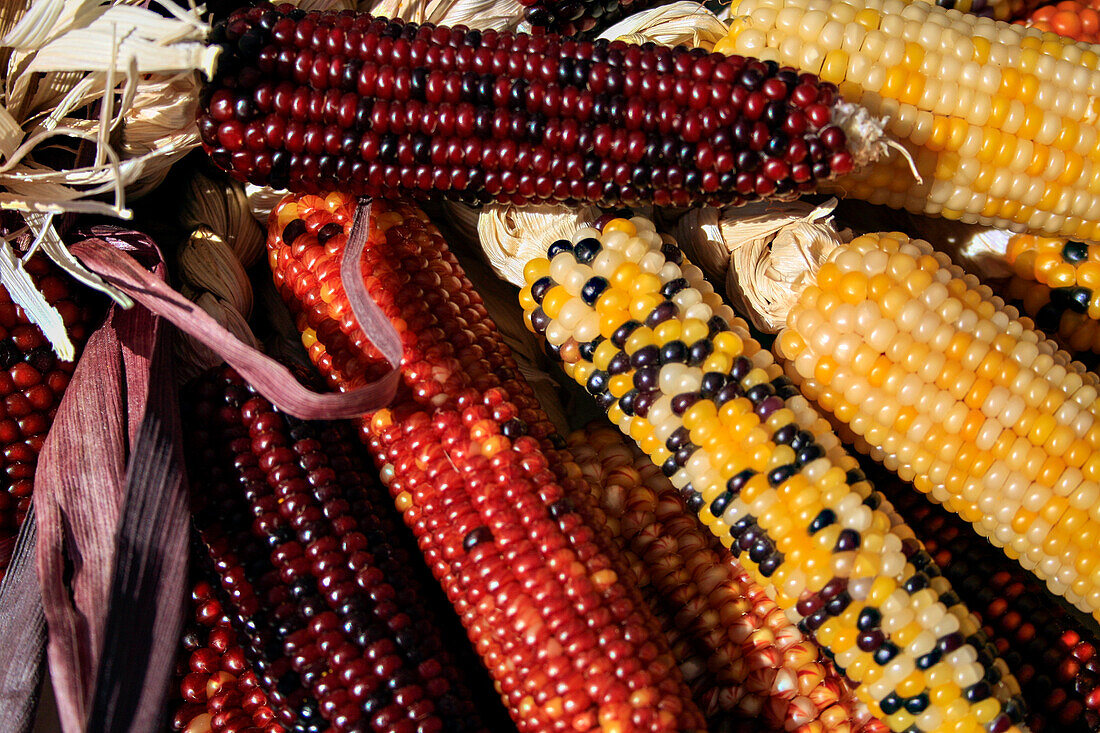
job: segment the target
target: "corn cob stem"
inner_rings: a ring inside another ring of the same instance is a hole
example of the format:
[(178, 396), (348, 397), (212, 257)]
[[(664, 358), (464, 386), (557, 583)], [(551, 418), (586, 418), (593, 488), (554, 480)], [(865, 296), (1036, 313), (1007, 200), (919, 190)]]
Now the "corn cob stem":
[(710, 55), (699, 49), (630, 46), (622, 42), (591, 41), (443, 27), (270, 6), (238, 11), (210, 37), (223, 48), (217, 78), (206, 94), (199, 125), (205, 147), (217, 164), (240, 180), (315, 194), (338, 187), (355, 195), (385, 196), (397, 191), (420, 198), (436, 192), (468, 201), (528, 203), (543, 201), (651, 202), (662, 205), (709, 201), (729, 204), (764, 198), (792, 198), (886, 151), (878, 125), (850, 105), (836, 105), (836, 88), (812, 77), (751, 59)]
[(714, 51), (755, 55), (800, 69), (837, 84), (843, 98), (887, 118), (886, 130), (910, 152), (924, 181), (915, 186), (904, 169), (909, 165), (895, 154), (839, 182), (838, 190), (877, 204), (966, 221), (1100, 242), (1100, 198), (1096, 195), (1098, 129), (1092, 108), (1100, 86), (1100, 55), (1088, 47), (1049, 33), (969, 15), (961, 15), (927, 3), (894, 0), (744, 0), (734, 6), (730, 36), (716, 45)]
[(816, 720), (827, 731), (875, 730), (865, 707), (855, 703), (845, 681), (824, 663), (815, 644), (806, 640), (758, 584), (751, 581), (739, 563), (696, 519), (674, 487), (636, 446), (628, 445), (614, 428), (592, 425), (569, 436), (570, 446), (613, 522), (616, 539), (633, 556), (650, 603), (658, 609), (674, 650), (684, 649), (676, 656), (713, 726), (732, 716), (749, 720), (760, 718), (773, 730), (791, 730), (808, 733)]
[[(484, 730), (442, 646), (438, 631), (419, 598), (406, 558), (389, 543), (387, 530), (363, 494), (366, 473), (346, 447), (352, 435), (340, 427), (290, 421), (244, 387), (234, 374), (209, 376), (198, 385), (191, 426), (195, 439), (191, 454), (200, 499), (196, 519), (208, 553), (264, 689), (284, 727), (306, 730), (345, 730), (442, 731), (445, 723), (455, 730)], [(253, 527), (251, 541), (235, 533), (233, 520)]]
[(567, 371), (606, 406), (613, 421), (634, 438), (679, 489), (699, 494), (700, 517), (795, 620), (832, 654), (870, 709), (894, 730), (938, 730), (949, 724), (966, 729), (1011, 730), (1023, 719), (1018, 687), (957, 598), (912, 537), (901, 532), (877, 495), (862, 496), (849, 485), (865, 483), (862, 474), (847, 475), (801, 426), (819, 419), (780, 375), (780, 370), (715, 295), (697, 268), (682, 262), (679, 250), (656, 234), (650, 222), (637, 218), (608, 222), (601, 232), (588, 228), (550, 247), (550, 259), (529, 262), (521, 302), (532, 326), (564, 360)]
[[(396, 502), (494, 678), (521, 730), (601, 726), (607, 730), (690, 730), (704, 728), (657, 624), (618, 568), (626, 567), (601, 548), (610, 542), (585, 522), (538, 442), (548, 438), (549, 425), (537, 419), (530, 427), (521, 389), (513, 395), (507, 373), (498, 376), (491, 367), (508, 361), (493, 327), (439, 235), (420, 212), (407, 205), (376, 201), (372, 206), (369, 238), (362, 263), (367, 290), (403, 335), (402, 386), (393, 407), (364, 419), (362, 430)], [(349, 389), (389, 368), (351, 317), (337, 268), (356, 204), (351, 197), (335, 193), (324, 200), (314, 196), (288, 197), (272, 214), (269, 247), (277, 285), (296, 316), (311, 357), (334, 386)]]

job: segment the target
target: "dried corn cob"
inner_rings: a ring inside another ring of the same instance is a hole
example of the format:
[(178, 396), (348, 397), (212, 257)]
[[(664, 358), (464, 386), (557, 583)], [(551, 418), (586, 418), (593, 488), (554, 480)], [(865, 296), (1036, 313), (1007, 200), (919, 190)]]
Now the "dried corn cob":
[[(644, 46), (440, 27), (332, 13), (305, 13), (284, 6), (241, 10), (215, 30), (211, 40), (223, 46), (218, 76), (205, 97), (199, 127), (205, 146), (217, 164), (241, 180), (316, 193), (339, 187), (355, 195), (382, 196), (398, 191), (420, 198), (434, 192), (469, 201), (644, 201), (681, 205), (700, 200), (728, 204), (763, 198), (792, 198), (886, 150), (879, 135), (852, 116), (854, 108), (836, 105), (836, 88), (812, 77), (749, 59), (709, 55), (697, 49)], [(837, 123), (860, 133), (850, 137)]]
[(730, 36), (715, 46), (715, 51), (752, 54), (813, 73), (840, 86), (841, 97), (887, 117), (886, 130), (909, 150), (924, 181), (916, 186), (908, 172), (909, 162), (896, 154), (839, 182), (837, 189), (870, 202), (953, 219), (1100, 242), (1100, 158), (1093, 106), (1100, 89), (1100, 53), (1056, 35), (975, 16), (955, 14), (930, 4), (885, 0), (744, 0), (734, 6)]
[(1093, 633), (1049, 597), (1040, 582), (974, 533), (960, 518), (929, 502), (908, 487), (884, 478), (877, 485), (884, 487), (900, 513), (926, 541), (927, 548), (965, 602), (980, 615), (986, 632), (1001, 651), (1021, 686), (1023, 696), (1029, 704), (1028, 724), (1032, 731), (1063, 729), (1079, 731), (1095, 730), (1100, 723), (1100, 661), (1095, 654), (1100, 645)]
[(1024, 312), (1033, 318), (1037, 327), (1056, 339), (1073, 353), (1100, 352), (1100, 245), (1020, 234), (1010, 238), (1005, 253), (1006, 259), (1016, 270), (1005, 291), (1006, 299), (1021, 303)]
[(294, 421), (281, 414), (227, 370), (203, 377), (193, 391), (197, 399), (190, 405), (191, 473), (197, 506), (195, 517), (211, 564), (217, 573), (233, 620), (246, 641), (246, 650), (282, 726), (299, 730), (486, 731), (443, 645), (438, 628), (422, 602), (405, 553), (393, 546), (392, 533), (369, 502), (370, 480), (354, 453), (354, 431), (341, 425)]
[(712, 727), (725, 724), (730, 717), (761, 721), (772, 730), (808, 733), (816, 720), (823, 731), (874, 731), (865, 707), (853, 700), (847, 684), (766, 594), (760, 585), (751, 581), (738, 561), (700, 524), (670, 482), (635, 445), (628, 445), (615, 428), (594, 424), (569, 436), (570, 447), (612, 521), (616, 539), (634, 559), (646, 598), (658, 612), (681, 667)]
[(178, 670), (180, 701), (173, 714), (171, 730), (186, 733), (209, 733), (213, 731), (236, 731), (240, 733), (286, 733), (287, 729), (280, 725), (245, 654), (213, 588), (207, 582), (199, 582), (194, 588), (191, 599), (194, 615), (193, 623), (185, 630), (182, 640), (182, 659)]
[(974, 525), (976, 530), (1047, 582), (1048, 587), (1085, 611), (1100, 616), (1100, 568), (1094, 568), (1100, 506), (1100, 427), (1095, 419), (1097, 378), (1044, 338), (972, 276), (966, 276), (927, 243), (898, 234), (863, 236), (833, 253), (792, 307), (775, 349), (788, 360), (788, 375), (859, 438), (856, 445)]
[[(0, 488), (0, 547), (14, 539), (29, 509), (37, 456), (77, 363), (60, 361), (38, 327), (29, 321), (22, 309), (13, 302), (7, 290), (0, 285), (0, 392), (0, 445), (2, 449)], [(90, 315), (73, 295), (69, 284), (43, 256), (36, 256), (24, 264), (49, 304), (58, 309), (73, 342), (78, 348), (83, 344)], [(8, 564), (0, 558), (0, 579)]]
[[(443, 585), (521, 730), (603, 727), (608, 730), (701, 730), (704, 726), (658, 626), (598, 532), (589, 525), (551, 469), (550, 457), (538, 444), (551, 428), (528, 405), (494, 326), (437, 232), (413, 206), (375, 201), (371, 209), (369, 237), (361, 267), (369, 293), (401, 332), (405, 348), (403, 383), (393, 407), (364, 419), (363, 431), (386, 482), (437, 578)], [(287, 197), (272, 214), (269, 247), (275, 282), (296, 316), (311, 358), (334, 386), (345, 389), (373, 379), (389, 368), (351, 317), (337, 267), (356, 205), (352, 196), (332, 194), (326, 200), (315, 196)], [(503, 376), (495, 374), (496, 365), (508, 367)]]
[(623, 17), (659, 4), (653, 0), (569, 0), (518, 0), (525, 7), (524, 18), (531, 26), (566, 36), (574, 36), (594, 32), (599, 29), (608, 27)]
[(1056, 4), (1046, 5), (1037, 9), (1024, 21), (1016, 21), (1042, 31), (1049, 31), (1074, 40), (1094, 44), (1100, 42), (1100, 15), (1097, 11), (1098, 4), (1093, 0), (1082, 2), (1075, 0), (1063, 0)]
[(893, 730), (940, 730), (951, 724), (965, 730), (1015, 731), (1024, 713), (1016, 682), (906, 527), (895, 527), (892, 511), (877, 493), (868, 491), (862, 474), (826, 454), (838, 451), (835, 436), (818, 429), (821, 443), (807, 429), (821, 422), (738, 320), (670, 240), (662, 240), (646, 219), (612, 219), (599, 231), (587, 227), (549, 247), (550, 258), (530, 261), (520, 299), (533, 330), (543, 334), (572, 377), (587, 388), (681, 491), (690, 494), (701, 518), (800, 627), (832, 654), (838, 667), (858, 686), (857, 695)]

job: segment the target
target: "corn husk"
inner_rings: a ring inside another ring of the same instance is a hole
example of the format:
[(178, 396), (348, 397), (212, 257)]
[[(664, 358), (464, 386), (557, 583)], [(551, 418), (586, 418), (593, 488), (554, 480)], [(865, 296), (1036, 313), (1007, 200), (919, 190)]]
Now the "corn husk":
[(781, 328), (797, 295), (833, 250), (851, 239), (850, 231), (835, 229), (831, 215), (837, 200), (833, 199), (817, 207), (798, 201), (787, 203), (759, 203), (721, 210), (708, 207), (689, 211), (680, 218), (675, 231), (676, 238), (690, 258), (712, 277), (723, 279), (732, 304), (751, 319), (754, 325), (763, 331), (774, 332)]
[[(152, 11), (134, 0), (114, 0), (104, 3), (87, 0), (20, 0), (0, 4), (0, 65), (5, 80), (0, 88), (0, 208), (20, 211), (35, 244), (80, 282), (104, 292), (126, 307), (133, 301), (85, 268), (67, 252), (51, 216), (63, 212), (106, 214), (128, 219), (127, 197), (143, 194), (162, 182), (171, 165), (199, 143), (194, 118), (199, 82), (195, 70), (210, 74), (218, 51), (202, 42), (208, 30), (197, 11), (162, 2), (170, 17)], [(17, 301), (42, 329), (59, 356), (71, 359), (74, 347), (56, 326), (58, 318), (42, 298), (18, 288), (20, 263), (0, 267), (0, 284), (19, 292)], [(71, 167), (55, 170), (37, 160), (34, 151), (44, 145), (67, 150), (73, 161)]]
[(684, 45), (711, 50), (717, 42), (728, 35), (728, 26), (702, 4), (681, 0), (637, 13), (620, 21), (600, 34), (601, 38), (637, 43), (653, 42), (657, 44), (670, 47)]
[(483, 30), (511, 30), (521, 27), (520, 20), (523, 16), (523, 6), (515, 0), (370, 0), (359, 3), (358, 8), (374, 15), (422, 23), (426, 22), (449, 25), (465, 25)]
[(259, 260), (265, 249), (265, 233), (252, 214), (250, 199), (245, 189), (239, 184), (224, 178), (213, 178), (197, 171), (189, 180), (185, 194), (180, 218), (183, 225), (191, 229), (205, 229), (213, 236), (220, 238), (229, 248), (241, 267), (249, 268)]

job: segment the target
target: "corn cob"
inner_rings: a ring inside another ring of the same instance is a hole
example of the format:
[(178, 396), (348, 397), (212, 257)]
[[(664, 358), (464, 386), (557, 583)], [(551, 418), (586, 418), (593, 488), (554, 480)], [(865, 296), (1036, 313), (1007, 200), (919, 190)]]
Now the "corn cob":
[(974, 533), (960, 518), (929, 502), (909, 487), (885, 479), (877, 483), (886, 489), (896, 508), (926, 541), (927, 549), (966, 603), (982, 617), (984, 630), (1001, 652), (1021, 687), (1030, 712), (1027, 721), (1032, 731), (1061, 729), (1094, 731), (1100, 724), (1100, 659), (1094, 658), (1099, 645), (1094, 634), (1051, 599), (1036, 579)]
[(1020, 234), (1009, 239), (1005, 257), (1015, 271), (1005, 290), (1006, 299), (1021, 304), (1023, 311), (1035, 320), (1035, 326), (1054, 338), (1075, 354), (1086, 352), (1100, 353), (1100, 257), (1100, 246), (1079, 242)]
[(916, 186), (908, 170), (910, 163), (896, 154), (838, 182), (837, 190), (874, 203), (963, 221), (1100, 242), (1100, 157), (1093, 104), (1100, 91), (1100, 53), (1053, 34), (950, 11), (922, 2), (911, 4), (898, 0), (744, 0), (734, 6), (730, 36), (717, 44), (714, 51), (752, 54), (812, 73), (839, 85), (841, 96), (887, 118), (886, 129), (911, 155), (924, 182)]
[[(395, 324), (404, 339), (403, 383), (392, 407), (363, 419), (362, 431), (387, 484), (437, 579), (441, 582), (520, 729), (701, 730), (705, 727), (657, 624), (629, 579), (629, 570), (607, 548), (611, 542), (584, 520), (586, 508), (554, 473), (555, 465), (538, 441), (551, 438), (549, 425), (529, 407), (529, 396), (512, 376), (515, 365), (439, 234), (420, 211), (408, 205), (374, 201), (362, 270), (370, 295)], [(311, 358), (333, 386), (344, 389), (372, 380), (389, 368), (350, 315), (337, 267), (356, 207), (353, 197), (335, 193), (324, 199), (315, 196), (287, 197), (272, 214), (269, 251), (276, 284), (297, 320)]]
[(976, 530), (1047, 582), (1048, 588), (1090, 614), (1100, 615), (1100, 567), (1093, 576), (1100, 493), (1099, 425), (1095, 421), (1097, 378), (1044, 338), (972, 276), (966, 276), (927, 243), (898, 234), (864, 235), (834, 252), (794, 303), (775, 348), (786, 359), (788, 376), (856, 436), (855, 445), (971, 523)]
[(660, 3), (650, 0), (569, 0), (518, 0), (525, 7), (524, 18), (532, 27), (542, 29), (565, 36), (575, 36), (594, 33), (596, 30), (608, 27), (623, 17)]
[(636, 446), (628, 445), (614, 428), (594, 424), (569, 436), (569, 445), (611, 519), (617, 541), (632, 558), (644, 593), (661, 618), (677, 659), (712, 727), (726, 725), (732, 719), (756, 720), (777, 731), (874, 731), (873, 724), (863, 725), (870, 716), (862, 705), (858, 716), (847, 684), (765, 593), (760, 585), (751, 581), (737, 560), (697, 521), (673, 486)]
[(588, 227), (550, 246), (548, 259), (528, 262), (520, 300), (533, 331), (543, 334), (572, 377), (587, 388), (681, 491), (693, 497), (688, 503), (800, 628), (831, 654), (872, 713), (894, 730), (1014, 730), (1024, 715), (1018, 687), (978, 627), (907, 528), (895, 525), (892, 509), (866, 483), (850, 456), (834, 459), (840, 446), (774, 363), (706, 283), (699, 269), (685, 262), (674, 243), (657, 235), (650, 221), (613, 219), (599, 231)]
[(354, 431), (341, 425), (292, 421), (256, 395), (229, 370), (204, 377), (192, 391), (190, 465), (196, 504), (195, 520), (237, 628), (246, 640), (246, 650), (281, 725), (289, 729), (349, 731), (376, 730), (422, 732), (485, 730), (442, 643), (440, 632), (422, 600), (406, 554), (392, 544), (393, 528), (380, 520), (370, 501), (371, 484), (352, 447)]
[(999, 20), (1009, 21), (1026, 16), (1032, 10), (1041, 4), (1045, 0), (923, 0), (927, 2), (932, 2), (937, 6), (947, 9), (953, 9), (963, 13), (967, 13)]
[(1042, 31), (1049, 31), (1074, 40), (1094, 44), (1100, 42), (1100, 15), (1097, 11), (1097, 1), (1082, 2), (1075, 0), (1063, 0), (1056, 4), (1046, 5), (1037, 9), (1029, 15), (1026, 21), (1016, 21)]
[(217, 78), (205, 95), (198, 130), (214, 162), (240, 180), (317, 194), (340, 186), (350, 194), (381, 197), (398, 191), (421, 199), (434, 192), (470, 202), (650, 201), (662, 205), (709, 201), (724, 205), (764, 198), (794, 198), (823, 181), (852, 170), (856, 159), (877, 155), (882, 146), (865, 128), (858, 137), (849, 136), (833, 120), (852, 128), (852, 108), (836, 105), (836, 88), (813, 77), (750, 59), (709, 55), (701, 50), (515, 34), (440, 27), (343, 14), (298, 11), (284, 6), (242, 10), (214, 30), (211, 40), (223, 47)]
[(209, 733), (213, 731), (235, 731), (239, 733), (286, 733), (287, 729), (279, 724), (255, 673), (250, 666), (228, 618), (209, 583), (204, 581), (196, 584), (192, 592), (191, 603), (195, 617), (182, 636), (182, 658), (177, 671), (180, 679), (179, 700), (174, 710), (170, 729), (184, 733)]
[[(0, 446), (2, 450), (0, 488), (0, 545), (13, 541), (29, 509), (37, 457), (76, 364), (59, 360), (40, 330), (12, 300), (7, 289), (0, 286), (0, 396)], [(25, 267), (48, 302), (56, 308), (62, 317), (73, 343), (79, 348), (85, 339), (90, 314), (73, 295), (69, 285), (44, 257), (38, 256), (26, 262)], [(4, 574), (8, 563), (0, 558), (0, 579)]]

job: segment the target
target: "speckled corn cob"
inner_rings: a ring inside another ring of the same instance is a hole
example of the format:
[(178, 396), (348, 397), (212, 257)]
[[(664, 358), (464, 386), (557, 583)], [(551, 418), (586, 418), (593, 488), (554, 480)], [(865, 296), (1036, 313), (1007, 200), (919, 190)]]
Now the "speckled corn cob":
[[(604, 548), (614, 546), (586, 518), (556, 474), (540, 440), (549, 438), (549, 426), (530, 407), (530, 396), (515, 386), (514, 364), (494, 333), (495, 327), (440, 236), (422, 212), (409, 205), (374, 200), (362, 268), (368, 292), (400, 332), (405, 346), (401, 387), (392, 406), (364, 419), (361, 428), (391, 493), (462, 620), (520, 730), (589, 729), (598, 725), (607, 730), (701, 730), (704, 725), (659, 628), (622, 564)], [(356, 200), (341, 193), (326, 197), (288, 196), (272, 214), (269, 251), (277, 285), (296, 317), (312, 359), (333, 386), (346, 389), (374, 379), (389, 368), (351, 316), (337, 266), (351, 226)]]
[(634, 558), (643, 591), (663, 623), (681, 667), (712, 727), (732, 717), (761, 722), (777, 731), (873, 731), (878, 721), (871, 722), (865, 707), (853, 700), (846, 682), (820, 657), (816, 645), (805, 639), (758, 584), (750, 580), (738, 561), (701, 525), (670, 482), (636, 446), (627, 443), (614, 427), (594, 424), (569, 436), (570, 447), (608, 514), (618, 541)]
[(862, 474), (827, 455), (837, 443), (827, 428), (807, 431), (824, 422), (794, 390), (766, 351), (748, 337), (747, 328), (714, 293), (698, 268), (683, 262), (675, 245), (657, 235), (648, 219), (612, 220), (600, 231), (588, 227), (550, 247), (549, 258), (530, 261), (520, 299), (531, 326), (563, 360), (568, 373), (591, 392), (616, 424), (633, 438), (680, 490), (698, 495), (699, 516), (800, 627), (813, 636), (857, 688), (857, 695), (893, 730), (1017, 730), (1024, 713), (1018, 687), (956, 595), (905, 526), (897, 526), (879, 494), (854, 488), (866, 484)]
[(1005, 292), (1005, 298), (1021, 304), (1024, 311), (1035, 320), (1035, 325), (1074, 353), (1100, 353), (1100, 245), (1021, 234), (1010, 238), (1006, 252), (1006, 259), (1016, 270)]
[(1021, 684), (1023, 697), (1029, 704), (1028, 724), (1032, 731), (1052, 730), (1075, 731), (1096, 730), (1100, 723), (1100, 659), (1096, 655), (1100, 645), (1089, 625), (1070, 613), (1047, 594), (1042, 583), (976, 534), (961, 518), (928, 501), (909, 486), (888, 478), (880, 467), (876, 471), (884, 476), (877, 483), (885, 489), (899, 512), (925, 540), (928, 550), (964, 601), (980, 616), (986, 631)]

